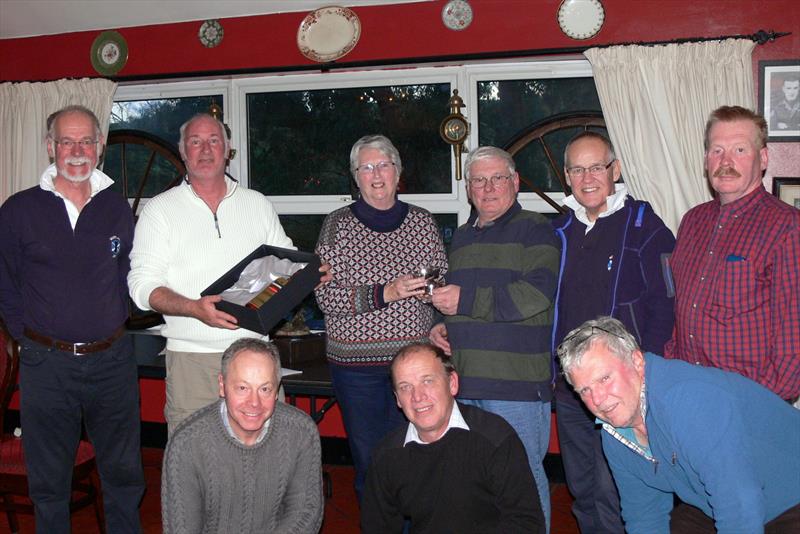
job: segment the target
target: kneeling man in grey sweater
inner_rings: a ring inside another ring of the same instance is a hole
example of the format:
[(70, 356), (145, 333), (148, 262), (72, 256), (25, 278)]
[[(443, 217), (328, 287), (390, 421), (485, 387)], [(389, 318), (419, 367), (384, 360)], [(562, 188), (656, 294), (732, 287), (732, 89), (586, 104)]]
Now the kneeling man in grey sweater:
[(286, 532), (315, 533), (320, 529), (323, 513), (320, 440), (317, 427), (308, 415), (291, 406), (277, 401), (281, 372), (279, 353), (274, 344), (255, 339), (242, 339), (233, 343), (223, 354), (219, 379), (220, 400), (196, 412), (182, 423), (170, 438), (165, 452), (162, 479), (162, 519), (165, 534), (174, 533)]

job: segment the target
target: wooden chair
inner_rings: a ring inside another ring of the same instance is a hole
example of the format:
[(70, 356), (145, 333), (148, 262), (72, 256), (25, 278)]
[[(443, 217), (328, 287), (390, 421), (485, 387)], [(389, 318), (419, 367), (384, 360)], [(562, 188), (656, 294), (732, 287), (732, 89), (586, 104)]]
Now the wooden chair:
[[(15, 534), (19, 532), (18, 513), (33, 514), (34, 509), (28, 497), (28, 485), (21, 438), (3, 433), (5, 415), (16, 388), (19, 362), (19, 346), (11, 337), (0, 320), (0, 500), (0, 506), (5, 510), (11, 532)], [(71, 512), (93, 504), (100, 534), (105, 534), (105, 526), (101, 494), (96, 483), (97, 475), (94, 450), (88, 441), (80, 441), (73, 470), (73, 491), (70, 504)]]

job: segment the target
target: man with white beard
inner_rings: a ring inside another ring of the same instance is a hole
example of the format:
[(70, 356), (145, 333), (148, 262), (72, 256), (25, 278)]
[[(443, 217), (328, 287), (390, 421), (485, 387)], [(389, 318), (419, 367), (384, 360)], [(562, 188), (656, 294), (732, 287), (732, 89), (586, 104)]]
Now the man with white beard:
[(113, 180), (95, 168), (104, 145), (98, 118), (83, 106), (67, 106), (48, 117), (47, 150), (54, 163), (43, 172), (39, 185), (12, 195), (0, 208), (0, 316), (21, 348), (20, 382), (24, 456), (28, 473), (29, 495), (35, 506), (36, 533), (69, 533), (72, 468), (81, 434), (82, 419), (95, 450), (102, 483), (107, 531), (116, 533), (141, 532), (138, 507), (144, 488), (140, 449), (137, 365), (124, 326), (128, 313), (126, 277), (130, 267), (129, 255), (133, 237), (133, 217), (126, 199), (110, 189)]

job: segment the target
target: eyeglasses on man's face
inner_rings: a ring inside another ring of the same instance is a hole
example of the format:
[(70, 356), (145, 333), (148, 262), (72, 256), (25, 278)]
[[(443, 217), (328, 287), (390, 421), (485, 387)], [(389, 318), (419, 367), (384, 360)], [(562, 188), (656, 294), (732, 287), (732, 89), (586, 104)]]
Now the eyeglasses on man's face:
[(602, 332), (619, 339), (624, 340), (624, 338), (618, 334), (598, 326), (592, 326), (590, 331), (584, 328), (564, 338), (559, 347), (559, 349), (566, 344), (576, 338), (582, 338), (582, 341), (593, 337), (600, 332)]
[(382, 174), (387, 173), (394, 169), (396, 163), (389, 161), (379, 161), (381, 162), (364, 164), (356, 167), (356, 172), (361, 175), (371, 175), (376, 171)]
[(600, 164), (593, 165), (589, 167), (584, 167), (578, 166), (567, 168), (567, 172), (570, 177), (578, 179), (583, 177), (587, 172), (593, 176), (598, 176), (607, 171), (616, 160), (617, 159), (612, 159), (610, 162), (604, 165)]
[(52, 141), (57, 145), (69, 150), (73, 149), (76, 145), (83, 149), (90, 149), (95, 147), (100, 141), (96, 139), (86, 138), (79, 140), (74, 140), (67, 138), (57, 139)]
[(498, 187), (507, 184), (512, 175), (494, 175), (490, 177), (486, 177), (480, 176), (467, 178), (468, 185), (474, 189), (481, 189), (485, 188), (487, 183), (490, 181), (493, 187)]

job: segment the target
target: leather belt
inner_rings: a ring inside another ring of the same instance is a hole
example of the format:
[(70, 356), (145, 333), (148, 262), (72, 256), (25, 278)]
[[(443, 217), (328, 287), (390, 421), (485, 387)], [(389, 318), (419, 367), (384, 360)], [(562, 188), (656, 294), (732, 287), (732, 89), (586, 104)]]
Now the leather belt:
[(24, 330), (24, 335), (35, 342), (50, 348), (54, 348), (61, 351), (70, 352), (75, 355), (80, 355), (93, 353), (105, 350), (111, 347), (125, 332), (124, 326), (120, 326), (111, 336), (105, 339), (86, 343), (73, 343), (57, 340), (39, 333), (33, 331), (26, 327)]

